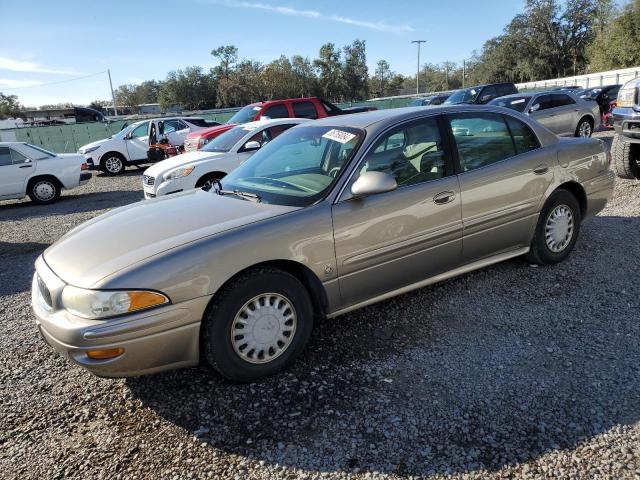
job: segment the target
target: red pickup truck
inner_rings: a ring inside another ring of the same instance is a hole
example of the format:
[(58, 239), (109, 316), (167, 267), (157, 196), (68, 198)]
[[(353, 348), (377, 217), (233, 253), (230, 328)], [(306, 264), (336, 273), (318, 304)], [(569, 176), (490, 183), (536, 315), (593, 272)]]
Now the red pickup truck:
[(363, 112), (377, 109), (373, 107), (354, 107), (342, 109), (326, 101), (313, 97), (303, 98), (276, 100), (255, 103), (245, 106), (237, 112), (224, 124), (201, 130), (188, 134), (184, 143), (185, 151), (193, 151), (201, 148), (214, 138), (237, 125), (266, 118), (304, 118), (315, 119), (331, 116)]

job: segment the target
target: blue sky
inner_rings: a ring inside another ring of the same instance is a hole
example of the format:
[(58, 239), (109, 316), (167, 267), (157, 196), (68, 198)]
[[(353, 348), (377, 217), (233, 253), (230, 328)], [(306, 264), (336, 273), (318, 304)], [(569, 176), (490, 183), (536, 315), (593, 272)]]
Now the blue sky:
[(199, 0), (59, 1), (43, 0), (25, 1), (3, 0), (0, 28), (4, 40), (0, 45), (0, 92), (18, 95), (20, 102), (28, 106), (69, 101), (79, 104), (110, 97), (106, 73), (74, 81), (68, 80), (110, 69), (114, 85), (139, 82), (148, 79), (163, 79), (168, 71), (197, 64), (209, 69), (216, 62), (209, 52), (218, 45), (233, 44), (239, 48), (239, 57), (267, 62), (282, 55), (301, 54), (313, 59), (324, 42), (332, 42), (341, 47), (357, 38), (367, 41), (367, 60), (371, 70), (381, 57), (389, 61), (393, 70), (405, 74), (414, 74), (416, 66), (416, 47), (409, 42), (414, 39), (428, 40), (421, 53), (422, 62), (462, 61), (482, 46), (485, 40), (500, 33), (506, 24), (523, 6), (522, 0), (492, 0), (488, 2), (473, 0), (340, 1), (276, 0)]

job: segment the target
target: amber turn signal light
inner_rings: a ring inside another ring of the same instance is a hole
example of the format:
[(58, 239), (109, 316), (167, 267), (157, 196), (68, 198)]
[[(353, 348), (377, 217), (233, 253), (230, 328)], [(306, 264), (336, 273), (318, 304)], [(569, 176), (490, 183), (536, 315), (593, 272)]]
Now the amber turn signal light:
[(96, 360), (103, 360), (115, 358), (123, 354), (125, 350), (122, 348), (110, 348), (112, 349), (94, 350), (90, 350), (85, 353), (90, 358)]

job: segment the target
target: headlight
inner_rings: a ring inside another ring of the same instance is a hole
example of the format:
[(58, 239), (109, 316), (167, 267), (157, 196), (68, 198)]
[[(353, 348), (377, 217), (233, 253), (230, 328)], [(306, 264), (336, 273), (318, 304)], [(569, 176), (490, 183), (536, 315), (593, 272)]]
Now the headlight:
[(617, 101), (617, 107), (633, 107), (636, 101), (636, 89), (634, 86), (633, 88), (621, 89), (618, 94)]
[(86, 154), (94, 151), (101, 147), (98, 145), (99, 146), (95, 146), (84, 149), (80, 149), (79, 152), (79, 153), (84, 154)]
[(170, 171), (163, 175), (163, 180), (165, 181), (179, 178), (188, 176), (195, 168), (192, 164), (188, 166), (181, 167)]
[(201, 147), (209, 143), (210, 139), (206, 138), (202, 137), (204, 138), (200, 138), (198, 142), (199, 147)]
[(75, 315), (89, 319), (101, 319), (147, 309), (170, 303), (169, 298), (160, 293), (148, 291), (110, 291), (88, 290), (67, 285), (62, 291), (62, 303), (65, 309)]

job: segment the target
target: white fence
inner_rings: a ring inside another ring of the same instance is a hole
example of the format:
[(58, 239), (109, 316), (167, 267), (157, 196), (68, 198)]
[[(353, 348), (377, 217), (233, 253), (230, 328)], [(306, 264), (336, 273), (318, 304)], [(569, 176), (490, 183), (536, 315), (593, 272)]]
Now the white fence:
[(623, 84), (640, 76), (640, 66), (636, 67), (622, 69), (568, 77), (515, 84), (519, 90), (536, 89), (544, 89), (552, 87), (571, 86), (580, 86), (584, 88), (615, 84)]

